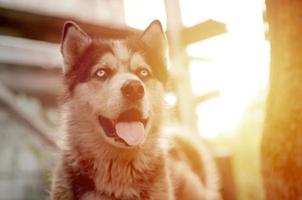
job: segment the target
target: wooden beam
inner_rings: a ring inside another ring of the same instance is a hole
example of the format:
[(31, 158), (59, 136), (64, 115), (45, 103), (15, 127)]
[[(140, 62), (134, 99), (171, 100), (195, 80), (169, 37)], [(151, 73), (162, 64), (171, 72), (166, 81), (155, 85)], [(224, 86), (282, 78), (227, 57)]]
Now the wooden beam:
[(126, 26), (115, 26), (111, 24), (94, 24), (86, 22), (81, 21), (74, 18), (69, 17), (65, 17), (49, 16), (41, 14), (24, 11), (9, 8), (5, 8), (1, 7), (0, 10), (0, 20), (1, 24), (0, 29), (0, 33), (3, 35), (9, 35), (51, 42), (58, 43), (60, 42), (62, 28), (65, 21), (70, 20), (77, 22), (86, 32), (93, 36), (96, 35), (106, 38), (123, 38), (133, 34), (141, 33), (137, 30)]
[(215, 90), (213, 91), (211, 91), (202, 95), (195, 97), (194, 101), (196, 106), (199, 104), (214, 98), (219, 97), (220, 93), (219, 91)]
[(0, 63), (12, 65), (17, 65), (45, 68), (49, 69), (50, 68), (60, 68), (63, 63), (59, 45), (47, 42), (26, 39), (8, 36), (0, 36)]
[[(86, 32), (93, 36), (97, 35), (106, 38), (124, 38), (133, 34), (138, 34), (142, 31), (125, 26), (119, 26), (105, 23), (101, 24), (95, 24), (78, 20), (78, 19), (67, 17), (50, 16), (14, 9), (0, 7), (0, 19), (1, 23), (0, 32), (3, 35), (8, 35), (22, 37), (32, 39), (58, 43), (60, 42), (62, 28), (65, 21), (70, 20), (77, 22)], [(182, 41), (185, 46), (226, 32), (225, 24), (213, 20), (209, 20), (191, 27), (184, 28), (181, 34)]]
[(225, 24), (212, 20), (208, 20), (204, 22), (203, 22), (191, 27), (185, 28), (183, 29), (182, 34), (182, 41), (184, 45), (187, 45), (204, 40), (217, 35), (225, 33), (227, 31), (225, 25)]

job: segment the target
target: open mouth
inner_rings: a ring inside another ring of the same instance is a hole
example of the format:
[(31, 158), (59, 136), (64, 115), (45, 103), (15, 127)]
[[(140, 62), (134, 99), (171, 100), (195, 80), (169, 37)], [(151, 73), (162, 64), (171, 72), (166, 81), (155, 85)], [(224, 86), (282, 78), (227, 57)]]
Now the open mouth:
[(130, 109), (120, 114), (120, 116), (115, 120), (111, 120), (101, 115), (98, 117), (100, 125), (102, 126), (104, 131), (107, 136), (114, 139), (115, 141), (124, 143), (130, 146), (134, 146), (143, 143), (145, 136), (145, 129), (148, 119), (144, 119), (141, 112), (140, 112), (136, 109)]

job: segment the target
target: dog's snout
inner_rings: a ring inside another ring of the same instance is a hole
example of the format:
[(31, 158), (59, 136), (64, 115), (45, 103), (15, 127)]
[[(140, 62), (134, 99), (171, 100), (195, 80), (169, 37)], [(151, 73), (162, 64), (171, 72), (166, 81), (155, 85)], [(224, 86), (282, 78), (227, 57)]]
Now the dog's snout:
[(141, 99), (144, 95), (144, 88), (140, 81), (136, 80), (129, 80), (125, 82), (121, 89), (123, 96), (127, 98), (129, 100), (137, 100)]

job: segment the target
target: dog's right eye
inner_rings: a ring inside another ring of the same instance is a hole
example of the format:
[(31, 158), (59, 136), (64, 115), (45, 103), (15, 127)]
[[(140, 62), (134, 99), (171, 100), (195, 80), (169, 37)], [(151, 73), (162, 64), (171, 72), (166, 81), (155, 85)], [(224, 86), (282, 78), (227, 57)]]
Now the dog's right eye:
[(96, 71), (95, 74), (97, 77), (104, 79), (108, 77), (110, 73), (110, 70), (108, 69), (100, 69)]

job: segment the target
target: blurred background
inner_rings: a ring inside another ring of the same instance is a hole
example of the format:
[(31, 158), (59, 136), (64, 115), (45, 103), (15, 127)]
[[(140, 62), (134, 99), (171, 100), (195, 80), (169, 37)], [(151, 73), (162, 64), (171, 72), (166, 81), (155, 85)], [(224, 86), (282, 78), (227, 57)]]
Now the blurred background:
[(62, 85), (61, 78), (62, 59), (59, 48), (60, 36), (64, 20), (74, 20), (91, 35), (99, 35), (105, 38), (122, 38), (145, 29), (152, 20), (159, 19), (162, 23), (167, 34), (170, 46), (171, 65), (169, 69), (171, 74), (171, 79), (167, 87), (166, 102), (169, 113), (167, 122), (169, 125), (180, 124), (193, 133), (199, 134), (211, 147), (216, 155), (222, 177), (224, 199), (260, 200), (264, 198), (260, 174), (260, 142), (265, 112), (265, 105), (269, 75), (270, 47), (265, 35), (267, 26), (263, 19), (266, 3), (262, 0), (144, 0), (0, 0), (0, 200), (39, 199), (47, 199), (54, 162), (56, 158), (57, 148), (54, 141), (60, 136), (59, 126), (60, 116), (57, 100)]

